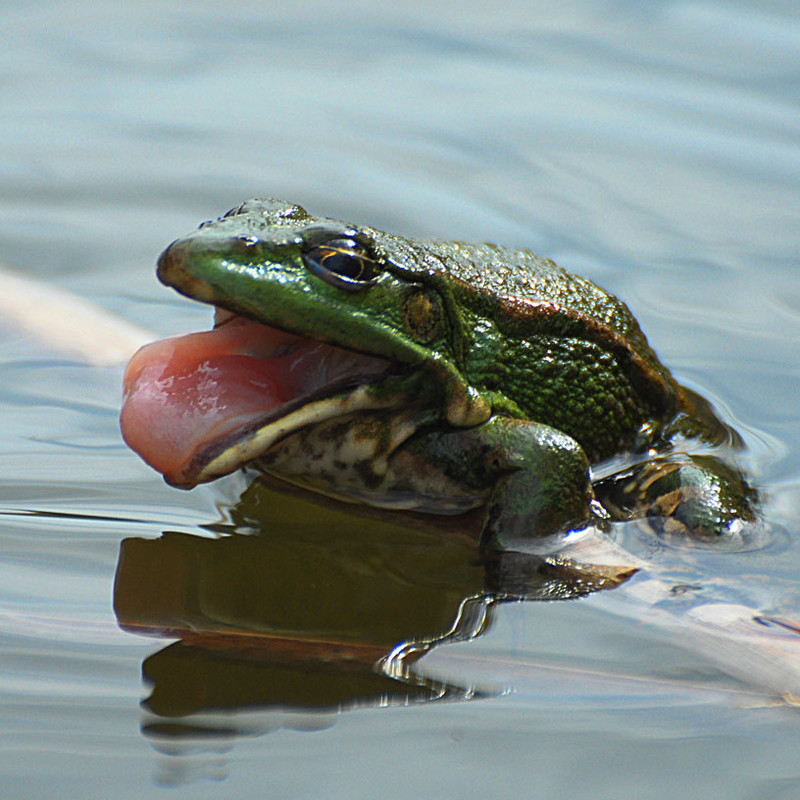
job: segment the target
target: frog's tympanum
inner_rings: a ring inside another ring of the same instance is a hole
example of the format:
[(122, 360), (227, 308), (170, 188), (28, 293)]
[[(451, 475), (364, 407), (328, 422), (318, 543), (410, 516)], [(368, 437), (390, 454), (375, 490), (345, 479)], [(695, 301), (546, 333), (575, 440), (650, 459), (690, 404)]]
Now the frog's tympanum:
[[(126, 442), (173, 485), (188, 489), (246, 466), (337, 499), (383, 508), (452, 515), (484, 507), (483, 548), (513, 549), (530, 540), (579, 528), (594, 520), (651, 517), (665, 530), (715, 538), (733, 536), (754, 517), (755, 494), (734, 467), (721, 461), (712, 449), (735, 439), (700, 397), (680, 386), (658, 359), (626, 305), (596, 285), (530, 253), (487, 244), (414, 240), (310, 215), (299, 206), (275, 200), (253, 200), (170, 245), (158, 261), (158, 278), (183, 294), (216, 307), (214, 329), (150, 344), (135, 354), (126, 372), (122, 427)], [(689, 443), (703, 455), (686, 454)]]

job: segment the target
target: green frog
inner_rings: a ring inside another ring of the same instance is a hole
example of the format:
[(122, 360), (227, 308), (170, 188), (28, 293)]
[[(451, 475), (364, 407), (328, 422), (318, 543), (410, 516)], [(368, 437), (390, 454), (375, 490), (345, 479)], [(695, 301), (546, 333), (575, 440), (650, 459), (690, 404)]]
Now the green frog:
[(720, 458), (736, 441), (736, 434), (717, 419), (707, 401), (680, 385), (658, 359), (627, 306), (608, 292), (536, 255), (489, 244), (416, 240), (310, 215), (298, 205), (271, 199), (250, 200), (170, 245), (158, 260), (158, 278), (184, 295), (216, 307), (214, 329), (148, 345), (136, 354), (127, 368), (121, 424), (125, 440), (172, 485), (188, 489), (246, 466), (337, 499), (388, 509), (454, 515), (483, 507), (482, 549), (511, 550), (603, 520), (651, 519), (661, 530), (717, 539), (735, 536), (757, 517), (757, 495), (734, 465)]

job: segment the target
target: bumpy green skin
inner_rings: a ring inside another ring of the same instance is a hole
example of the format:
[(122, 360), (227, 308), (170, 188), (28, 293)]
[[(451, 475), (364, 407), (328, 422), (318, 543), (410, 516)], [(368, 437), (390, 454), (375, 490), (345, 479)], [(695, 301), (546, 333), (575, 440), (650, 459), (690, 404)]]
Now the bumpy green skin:
[[(170, 246), (159, 261), (159, 278), (182, 293), (285, 330), (394, 361), (399, 367), (392, 379), (373, 387), (373, 392), (396, 395), (404, 414), (403, 437), (386, 417), (360, 421), (363, 436), (376, 440), (373, 458), (347, 478), (309, 476), (308, 484), (324, 491), (326, 482), (341, 480), (337, 493), (379, 499), (380, 493), (422, 492), (426, 480), (442, 486), (440, 496), (466, 495), (487, 504), (484, 544), (503, 547), (584, 524), (592, 514), (588, 464), (634, 449), (644, 455), (637, 470), (648, 473), (653, 462), (646, 453), (670, 448), (670, 438), (683, 430), (710, 440), (719, 424), (711, 414), (697, 414), (695, 398), (681, 388), (658, 359), (626, 305), (596, 285), (528, 252), (452, 242), (419, 242), (372, 229), (309, 216), (303, 208), (276, 200), (250, 201)], [(303, 260), (303, 250), (337, 237), (355, 239), (377, 267), (377, 279), (362, 291), (345, 291), (310, 272)], [(733, 510), (714, 529), (719, 535), (733, 518), (752, 519), (754, 502), (749, 491), (740, 491), (728, 507)], [(329, 425), (326, 431), (299, 432), (293, 450), (326, 447), (334, 438)], [(717, 521), (721, 516), (704, 506), (691, 517)], [(262, 463), (282, 475), (278, 456), (267, 453)], [(379, 441), (394, 442), (387, 453)], [(626, 507), (620, 518), (637, 515)], [(307, 468), (285, 466), (286, 473)]]

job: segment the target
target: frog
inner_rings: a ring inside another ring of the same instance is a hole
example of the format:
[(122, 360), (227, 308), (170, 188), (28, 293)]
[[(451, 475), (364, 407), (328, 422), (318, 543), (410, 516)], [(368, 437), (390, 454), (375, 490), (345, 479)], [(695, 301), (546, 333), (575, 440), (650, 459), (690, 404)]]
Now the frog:
[(533, 549), (591, 525), (647, 519), (659, 533), (725, 542), (758, 520), (759, 495), (731, 457), (742, 441), (702, 396), (681, 384), (659, 359), (627, 305), (610, 292), (534, 253), (489, 243), (415, 239), (310, 214), (300, 205), (270, 198), (248, 200), (169, 245), (158, 259), (157, 278), (184, 296), (214, 307), (214, 328), (145, 345), (131, 360), (125, 372), (121, 424), (124, 440), (173, 487), (189, 489), (240, 470), (276, 479), (334, 500), (377, 509), (456, 517), (477, 511), (482, 515), (479, 544), (481, 552)]

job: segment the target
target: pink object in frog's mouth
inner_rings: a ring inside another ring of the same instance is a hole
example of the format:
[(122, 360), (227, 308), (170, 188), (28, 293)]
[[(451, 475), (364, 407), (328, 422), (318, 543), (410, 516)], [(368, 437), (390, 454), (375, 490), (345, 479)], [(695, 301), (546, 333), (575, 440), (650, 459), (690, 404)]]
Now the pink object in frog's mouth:
[[(255, 442), (259, 430), (314, 399), (328, 397), (377, 380), (390, 366), (386, 360), (367, 356), (278, 330), (218, 309), (215, 329), (166, 339), (144, 346), (133, 356), (125, 372), (123, 405), (120, 420), (123, 437), (128, 445), (171, 484), (185, 489), (228, 473), (260, 454), (246, 443)], [(235, 453), (224, 458), (224, 466), (214, 466), (220, 454)]]

